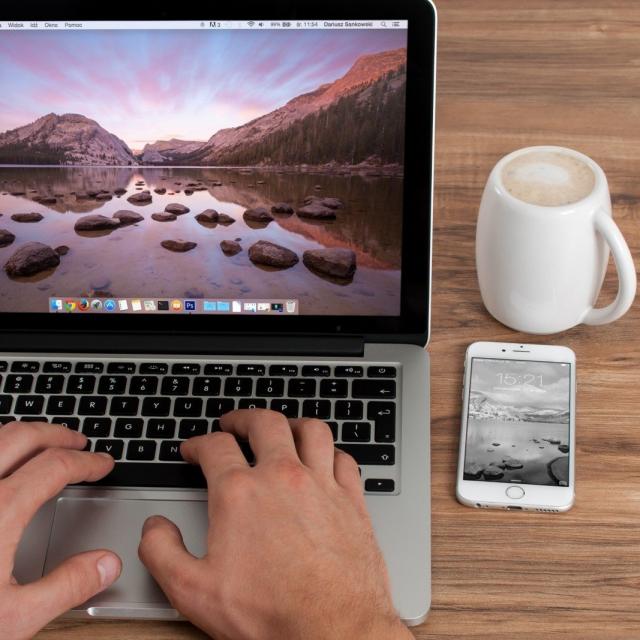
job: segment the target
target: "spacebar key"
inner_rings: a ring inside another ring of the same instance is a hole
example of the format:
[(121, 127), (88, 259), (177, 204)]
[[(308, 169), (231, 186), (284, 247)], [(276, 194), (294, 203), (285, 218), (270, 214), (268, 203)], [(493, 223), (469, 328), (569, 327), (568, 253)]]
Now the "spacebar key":
[(352, 456), (359, 465), (393, 465), (395, 462), (395, 448), (390, 445), (375, 445), (339, 443), (335, 445), (338, 448)]
[(113, 470), (105, 477), (94, 483), (85, 483), (94, 485), (120, 487), (153, 487), (176, 488), (206, 488), (206, 481), (199, 467), (181, 463), (156, 463), (116, 462)]

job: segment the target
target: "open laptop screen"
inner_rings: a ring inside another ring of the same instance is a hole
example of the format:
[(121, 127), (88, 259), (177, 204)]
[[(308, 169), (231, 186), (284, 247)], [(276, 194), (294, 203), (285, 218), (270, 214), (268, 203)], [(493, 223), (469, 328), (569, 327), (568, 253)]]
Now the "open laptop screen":
[(3, 22), (0, 27), (0, 312), (75, 314), (163, 314), (357, 316), (400, 316), (401, 286), (407, 21), (294, 21), (65, 22)]

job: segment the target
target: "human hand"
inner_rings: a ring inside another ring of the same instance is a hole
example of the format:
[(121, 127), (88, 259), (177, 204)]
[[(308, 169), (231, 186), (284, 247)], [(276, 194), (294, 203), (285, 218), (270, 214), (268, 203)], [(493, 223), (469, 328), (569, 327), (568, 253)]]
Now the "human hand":
[(86, 444), (86, 436), (63, 427), (44, 423), (10, 423), (0, 428), (0, 637), (12, 640), (20, 640), (30, 638), (51, 620), (110, 586), (120, 575), (121, 561), (114, 553), (104, 550), (91, 551), (73, 556), (41, 579), (26, 585), (18, 585), (12, 574), (16, 550), (26, 527), (39, 508), (48, 500), (57, 495), (67, 484), (98, 480), (112, 470), (114, 462), (110, 455), (82, 452)]
[[(172, 605), (193, 623), (218, 640), (316, 640), (348, 639), (391, 640), (413, 637), (399, 619), (392, 605), (386, 569), (366, 508), (357, 465), (352, 457), (334, 448), (330, 427), (316, 419), (287, 420), (282, 414), (259, 409), (234, 411), (220, 419), (224, 432), (193, 438), (181, 444), (183, 458), (202, 467), (209, 489), (209, 526), (207, 555), (198, 560), (186, 550), (178, 527), (159, 515), (146, 520), (138, 553), (169, 599)], [(257, 461), (254, 467), (249, 467), (233, 434), (248, 439)]]

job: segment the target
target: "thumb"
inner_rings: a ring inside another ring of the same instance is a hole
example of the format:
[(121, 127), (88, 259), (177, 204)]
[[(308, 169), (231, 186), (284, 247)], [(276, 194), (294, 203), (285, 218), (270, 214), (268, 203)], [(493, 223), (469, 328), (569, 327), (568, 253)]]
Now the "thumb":
[(73, 608), (82, 604), (98, 593), (109, 587), (120, 576), (122, 565), (120, 558), (114, 553), (107, 550), (95, 550), (75, 555), (68, 559), (41, 579), (20, 588), (20, 602), (24, 604), (28, 616), (34, 627), (33, 633), (55, 618)]

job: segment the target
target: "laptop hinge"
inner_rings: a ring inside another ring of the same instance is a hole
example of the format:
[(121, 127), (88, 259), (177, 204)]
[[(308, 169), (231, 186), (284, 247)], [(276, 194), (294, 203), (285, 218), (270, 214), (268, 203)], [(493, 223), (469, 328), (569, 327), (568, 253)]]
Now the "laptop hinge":
[(360, 336), (282, 335), (266, 335), (254, 334), (234, 335), (163, 333), (68, 333), (64, 332), (48, 333), (34, 333), (2, 332), (0, 336), (0, 351), (8, 352), (51, 353), (175, 354), (279, 356), (316, 356), (359, 357), (364, 354), (364, 339)]

